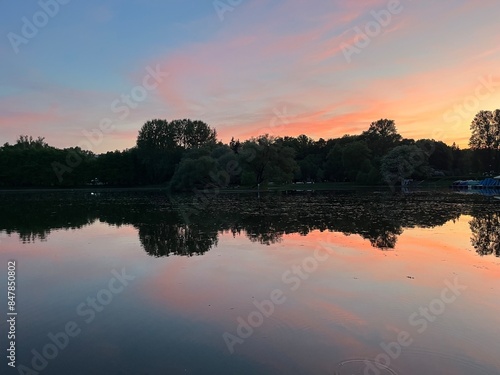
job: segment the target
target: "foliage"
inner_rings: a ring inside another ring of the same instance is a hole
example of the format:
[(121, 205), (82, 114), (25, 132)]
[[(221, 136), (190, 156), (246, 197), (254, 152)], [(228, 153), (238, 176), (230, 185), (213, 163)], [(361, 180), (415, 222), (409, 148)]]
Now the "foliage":
[(95, 178), (97, 179), (96, 183), (100, 183), (112, 186), (133, 186), (139, 184), (141, 180), (137, 149), (135, 147), (134, 149), (126, 150), (122, 152), (118, 151), (110, 152), (98, 156), (95, 162)]
[(480, 111), (475, 117), (471, 124), (471, 135), (469, 143), (472, 150), (484, 149), (491, 150), (500, 150), (500, 110), (498, 109), (494, 111)]
[(137, 146), (139, 150), (162, 150), (160, 151), (172, 150), (178, 147), (178, 138), (179, 136), (176, 129), (165, 120), (155, 119), (156, 120), (147, 121), (142, 127), (139, 132), (137, 140)]
[(469, 224), (471, 229), (472, 235), (471, 242), (478, 254), (483, 255), (495, 254), (498, 257), (500, 257), (500, 234), (498, 230), (500, 223), (500, 215), (497, 213), (485, 212), (481, 212), (472, 219)]
[(416, 142), (417, 146), (423, 150), (426, 150), (429, 157), (429, 166), (438, 171), (451, 171), (453, 164), (453, 151), (451, 147), (442, 142), (438, 142), (431, 140), (420, 140)]
[(146, 172), (145, 175), (148, 183), (166, 183), (173, 177), (176, 167), (180, 162), (185, 151), (214, 147), (216, 142), (216, 131), (202, 121), (182, 120), (175, 120), (169, 123), (167, 120), (161, 120), (157, 119), (146, 122), (139, 132), (137, 140), (138, 155), (143, 168)]
[(217, 170), (217, 165), (216, 160), (209, 156), (202, 156), (196, 159), (187, 158), (182, 160), (171, 181), (171, 188), (175, 191), (189, 191), (195, 189), (202, 189), (206, 187), (210, 184), (214, 184), (213, 180)]
[(294, 150), (290, 147), (284, 146), (276, 141), (276, 139), (266, 134), (256, 138), (252, 138), (243, 144), (240, 159), (245, 172), (252, 172), (255, 176), (255, 180), (257, 184), (268, 182), (284, 183), (292, 180), (294, 174), (299, 167), (294, 159)]
[[(83, 151), (79, 148), (57, 149), (46, 144), (41, 136), (35, 140), (31, 137), (25, 136), (20, 136), (15, 145), (6, 144), (0, 148), (0, 187), (16, 187), (20, 188), (39, 187), (70, 187), (84, 185), (86, 181), (90, 180), (92, 175), (92, 168), (95, 158), (93, 154), (89, 152)], [(73, 172), (66, 175), (62, 181), (59, 180), (57, 175), (54, 171), (54, 165), (59, 165), (64, 166)], [(72, 167), (67, 167), (68, 162)]]
[(187, 119), (181, 120), (173, 120), (170, 124), (175, 130), (177, 134), (177, 142), (179, 146), (185, 149), (190, 149), (211, 146), (215, 144), (217, 140), (217, 135), (216, 130), (211, 128), (204, 122), (197, 120), (194, 121)]
[(390, 151), (382, 160), (381, 173), (384, 179), (391, 187), (398, 183), (402, 183), (404, 179), (427, 177), (429, 172), (427, 165), (428, 163), (426, 154), (422, 149), (416, 146), (399, 146)]
[(349, 180), (356, 181), (359, 172), (368, 173), (372, 167), (370, 162), (371, 156), (371, 152), (365, 142), (361, 141), (355, 141), (345, 146), (342, 151), (342, 163), (344, 168), (348, 173)]
[(366, 140), (367, 143), (370, 147), (374, 155), (383, 156), (391, 149), (398, 145), (398, 144), (402, 139), (401, 135), (398, 133), (394, 121), (386, 119), (382, 119), (371, 123), (369, 129), (362, 133), (362, 138)]

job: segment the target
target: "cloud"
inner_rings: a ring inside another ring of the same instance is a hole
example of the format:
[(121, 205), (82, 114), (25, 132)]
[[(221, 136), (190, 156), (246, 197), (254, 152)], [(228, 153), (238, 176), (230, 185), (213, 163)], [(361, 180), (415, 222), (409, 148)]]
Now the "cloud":
[[(416, 39), (416, 32), (426, 35), (419, 20), (422, 10), (409, 9), (390, 25), (374, 46), (366, 50), (351, 67), (344, 59), (341, 46), (345, 31), (354, 25), (362, 25), (371, 9), (385, 5), (380, 1), (339, 7), (336, 3), (319, 15), (305, 2), (292, 2), (291, 9), (280, 6), (264, 10), (266, 2), (260, 2), (261, 8), (254, 7), (244, 20), (236, 13), (230, 15), (234, 21), (218, 37), (207, 42), (188, 45), (163, 57), (163, 63), (174, 78), (159, 91), (171, 117), (198, 117), (203, 115), (210, 124), (217, 127), (221, 136), (228, 139), (232, 136), (246, 137), (267, 131), (275, 116), (274, 112), (286, 107), (294, 116), (282, 129), (281, 135), (296, 135), (304, 133), (317, 137), (331, 137), (365, 130), (371, 121), (384, 117), (394, 118), (400, 126), (401, 131), (412, 136), (430, 138), (432, 129), (443, 121), (442, 117), (449, 104), (467, 95), (479, 74), (478, 70), (461, 61), (454, 66), (440, 66), (439, 60), (428, 66), (421, 63), (425, 56), (404, 56), (391, 49), (403, 39), (420, 50), (430, 48)], [(302, 14), (305, 21), (295, 30), (289, 27), (294, 14)], [(466, 129), (456, 137), (463, 140)], [(485, 43), (477, 43), (476, 49), (482, 49)], [(483, 65), (483, 70), (494, 69)], [(253, 23), (257, 18), (259, 27)]]

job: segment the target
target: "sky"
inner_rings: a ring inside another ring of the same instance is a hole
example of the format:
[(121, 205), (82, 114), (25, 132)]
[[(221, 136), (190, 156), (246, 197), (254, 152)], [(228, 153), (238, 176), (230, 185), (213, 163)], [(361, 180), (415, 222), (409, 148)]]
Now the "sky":
[(1, 1), (0, 24), (0, 143), (14, 143), (20, 134), (44, 137), (50, 145), (63, 148), (77, 145), (97, 153), (134, 147), (139, 129), (146, 121), (157, 118), (170, 120), (188, 118), (202, 120), (217, 130), (220, 139), (227, 143), (232, 137), (242, 140), (265, 133), (276, 136), (305, 134), (314, 139), (339, 137), (345, 134), (359, 134), (380, 118), (393, 119), (400, 134), (407, 138), (430, 138), (467, 147), (472, 119), (478, 111), (500, 109), (500, 2), (493, 0), (470, 1), (390, 0), (343, 1), (339, 0), (101, 0)]

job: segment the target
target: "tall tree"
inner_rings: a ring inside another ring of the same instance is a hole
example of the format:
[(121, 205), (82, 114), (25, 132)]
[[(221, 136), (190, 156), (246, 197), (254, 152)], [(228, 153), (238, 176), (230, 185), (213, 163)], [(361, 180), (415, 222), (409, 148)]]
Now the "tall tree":
[(397, 183), (401, 183), (404, 179), (420, 177), (424, 177), (429, 173), (427, 156), (423, 150), (416, 146), (399, 146), (390, 151), (382, 160), (381, 173), (385, 181), (393, 188)]
[(281, 144), (277, 143), (275, 138), (267, 134), (256, 138), (252, 138), (243, 144), (240, 156), (245, 172), (250, 173), (254, 176), (255, 182), (258, 184), (268, 181), (281, 182), (287, 182), (292, 180), (294, 174), (298, 168), (296, 161), (294, 159), (294, 150)]
[(476, 155), (483, 167), (483, 171), (487, 167), (487, 171), (491, 173), (498, 170), (498, 166), (500, 145), (500, 110), (498, 109), (494, 111), (480, 111), (475, 117), (471, 124), (471, 131), (472, 133), (469, 141), (469, 145)]
[(379, 120), (371, 123), (369, 129), (363, 134), (370, 137), (371, 136), (380, 137), (392, 140), (393, 141), (400, 141), (402, 136), (398, 134), (395, 124), (394, 120), (384, 119)]
[(498, 109), (494, 111), (481, 111), (477, 113), (471, 124), (470, 128), (472, 133), (469, 142), (471, 149), (476, 150), (480, 149), (495, 150), (500, 149), (500, 110)]
[(144, 124), (139, 132), (137, 143), (138, 149), (171, 150), (178, 148), (186, 149), (199, 148), (205, 146), (212, 146), (216, 144), (217, 138), (216, 130), (212, 128), (202, 121), (186, 119), (180, 120), (174, 120), (169, 123), (167, 120), (156, 119), (148, 121)]
[(371, 168), (371, 161), (370, 163), (371, 154), (370, 150), (364, 141), (356, 141), (347, 145), (343, 148), (342, 155), (342, 161), (344, 168), (348, 173), (349, 178), (351, 181), (355, 181), (358, 174), (360, 172), (368, 173)]
[(390, 149), (396, 147), (402, 139), (396, 128), (394, 120), (384, 119), (379, 120), (371, 123), (369, 129), (362, 133), (362, 138), (366, 139), (367, 142), (374, 155), (381, 156), (385, 155)]
[(197, 148), (205, 146), (213, 146), (217, 141), (217, 135), (216, 130), (211, 128), (210, 126), (203, 122), (198, 120), (182, 119), (184, 120), (175, 120), (171, 122), (171, 126), (176, 129), (178, 136), (178, 144), (185, 149)]
[(163, 183), (170, 179), (174, 173), (176, 165), (180, 162), (183, 148), (179, 146), (179, 133), (176, 127), (171, 125), (167, 120), (155, 119), (145, 123), (140, 130), (137, 140), (138, 157), (144, 170), (145, 180), (146, 183)]
[(140, 130), (137, 140), (137, 146), (139, 150), (154, 150), (158, 151), (173, 150), (178, 146), (179, 134), (176, 128), (170, 124), (169, 124), (167, 120), (155, 119), (145, 123)]

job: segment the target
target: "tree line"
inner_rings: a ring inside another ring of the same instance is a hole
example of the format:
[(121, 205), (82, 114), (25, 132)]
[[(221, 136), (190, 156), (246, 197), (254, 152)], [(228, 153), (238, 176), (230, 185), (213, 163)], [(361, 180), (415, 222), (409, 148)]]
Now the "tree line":
[(403, 138), (398, 132), (394, 120), (381, 119), (370, 124), (367, 130), (358, 135), (346, 135), (338, 138), (313, 140), (306, 135), (277, 137), (265, 134), (242, 141), (233, 138), (228, 144), (218, 140), (216, 130), (203, 122), (186, 119), (170, 121), (158, 119), (147, 121), (140, 129), (135, 147), (129, 149), (98, 154), (75, 147), (60, 149), (48, 145), (42, 137), (20, 136), (14, 145), (6, 143), (0, 148), (0, 188), (58, 187), (77, 187), (91, 185), (122, 187), (165, 185), (173, 191), (190, 191), (216, 185), (220, 189), (240, 186), (253, 187), (269, 184), (277, 185), (295, 182), (352, 182), (360, 185), (401, 184), (408, 179), (423, 180), (431, 177), (460, 176), (480, 176), (496, 174), (500, 169), (500, 110), (479, 112), (472, 121), (469, 148), (465, 149), (436, 140)]

